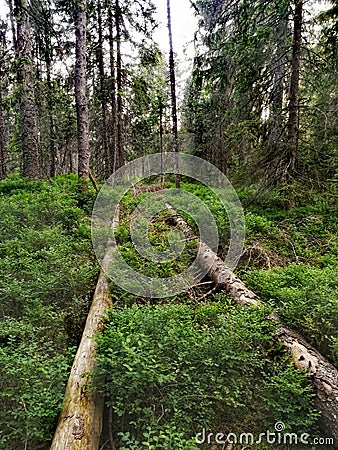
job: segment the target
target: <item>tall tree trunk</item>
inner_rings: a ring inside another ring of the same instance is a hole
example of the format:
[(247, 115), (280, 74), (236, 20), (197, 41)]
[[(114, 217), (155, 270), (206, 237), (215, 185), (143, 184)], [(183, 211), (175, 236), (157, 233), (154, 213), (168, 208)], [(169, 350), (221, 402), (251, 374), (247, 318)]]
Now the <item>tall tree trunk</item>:
[(288, 133), (288, 144), (289, 150), (288, 163), (291, 174), (295, 172), (298, 152), (299, 130), (299, 88), (300, 76), (302, 32), (303, 16), (303, 0), (295, 0), (294, 23), (293, 46), (292, 56), (291, 77), (290, 81), (289, 104)]
[(3, 117), (2, 101), (2, 97), (1, 88), (0, 86), (0, 180), (5, 178), (7, 177), (7, 173), (6, 152), (6, 146), (5, 129)]
[(270, 144), (273, 150), (280, 145), (283, 129), (283, 112), (284, 92), (285, 70), (285, 66), (286, 62), (285, 53), (287, 30), (287, 17), (280, 17), (277, 27), (277, 39), (276, 46), (275, 67), (273, 85), (273, 93), (272, 100), (271, 117), (270, 121), (271, 125), (270, 138)]
[(114, 171), (122, 167), (123, 163), (124, 155), (123, 146), (122, 123), (123, 104), (122, 97), (122, 66), (121, 43), (122, 36), (121, 31), (121, 10), (119, 0), (115, 0), (115, 16), (116, 38), (116, 86), (117, 90), (116, 97), (116, 139), (115, 154)]
[(4, 72), (5, 54), (6, 48), (5, 50), (6, 40), (6, 32), (7, 26), (5, 22), (1, 22), (0, 25), (0, 180), (7, 177), (6, 149), (6, 142), (5, 127), (3, 115), (2, 94), (3, 85), (2, 84), (2, 79)]
[(109, 175), (113, 173), (114, 169), (114, 164), (116, 148), (116, 115), (117, 117), (116, 108), (116, 87), (115, 64), (114, 35), (113, 30), (113, 25), (114, 21), (113, 17), (111, 0), (108, 0), (106, 5), (108, 12), (108, 26), (109, 46), (110, 68), (110, 92), (111, 114), (111, 134), (110, 139), (108, 164), (109, 170)]
[(159, 134), (160, 143), (161, 163), (161, 177), (162, 185), (164, 182), (163, 165), (163, 155), (164, 151), (163, 144), (163, 136), (164, 132), (163, 127), (163, 114), (164, 106), (162, 100), (162, 99), (159, 95), (158, 100), (159, 98), (159, 127), (160, 125)]
[(98, 31), (97, 59), (98, 66), (99, 72), (99, 82), (100, 88), (99, 97), (101, 106), (102, 124), (102, 135), (103, 157), (103, 163), (104, 175), (107, 179), (111, 174), (109, 166), (109, 147), (108, 138), (107, 115), (107, 97), (106, 93), (105, 70), (104, 65), (103, 42), (103, 34), (102, 17), (101, 0), (98, 0), (97, 5)]
[(34, 91), (35, 91), (34, 74), (34, 66), (32, 56), (32, 45), (27, 11), (29, 7), (27, 0), (15, 0), (15, 15), (17, 23), (17, 34), (15, 52), (16, 59), (18, 67), (17, 72), (17, 77), (19, 86), (20, 96), (21, 124), (21, 143), (23, 159), (23, 175), (32, 179), (38, 179), (40, 174), (39, 163), (38, 136), (36, 117), (36, 109)]
[(48, 106), (49, 126), (49, 139), (50, 161), (50, 176), (53, 177), (56, 175), (57, 157), (55, 141), (55, 128), (53, 110), (53, 88), (51, 78), (51, 62), (50, 57), (48, 54), (46, 57), (47, 87), (47, 102)]
[(173, 143), (173, 150), (175, 154), (174, 161), (175, 183), (177, 189), (181, 188), (180, 187), (179, 162), (178, 151), (179, 153), (178, 138), (178, 130), (177, 109), (176, 88), (175, 71), (175, 67), (173, 47), (172, 31), (171, 22), (171, 13), (170, 0), (167, 0), (167, 17), (168, 21), (169, 43), (169, 67), (170, 79), (171, 93), (172, 115), (172, 121)]
[(13, 2), (12, 0), (8, 0), (8, 5), (10, 14), (10, 18), (12, 37), (13, 47), (15, 50), (16, 46), (16, 30), (14, 17), (15, 15), (13, 6)]
[(77, 116), (78, 153), (78, 173), (79, 177), (89, 178), (89, 161), (90, 157), (89, 146), (89, 117), (87, 96), (86, 87), (86, 28), (87, 25), (86, 12), (87, 3), (86, 0), (77, 0), (75, 7), (75, 22), (76, 44), (75, 78), (75, 93)]

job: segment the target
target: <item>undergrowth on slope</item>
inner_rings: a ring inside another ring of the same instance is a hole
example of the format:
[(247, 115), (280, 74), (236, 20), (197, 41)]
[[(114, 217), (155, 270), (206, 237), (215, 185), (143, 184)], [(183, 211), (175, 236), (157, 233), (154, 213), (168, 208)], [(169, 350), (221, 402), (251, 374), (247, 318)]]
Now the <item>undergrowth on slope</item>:
[(14, 176), (0, 183), (0, 227), (1, 231), (0, 256), (0, 447), (7, 450), (48, 448), (62, 401), (69, 370), (82, 330), (97, 275), (97, 266), (92, 254), (88, 213), (91, 209), (95, 196), (92, 190), (84, 191), (76, 176), (62, 176), (46, 181), (27, 181)]
[[(208, 280), (202, 280), (198, 287), (189, 287), (179, 295), (161, 300), (132, 295), (111, 283), (111, 290), (115, 308), (110, 313), (105, 333), (98, 338), (99, 362), (96, 383), (113, 409), (114, 437), (120, 449), (209, 449), (210, 445), (197, 445), (194, 437), (204, 429), (215, 434), (251, 432), (256, 435), (269, 429), (273, 432), (276, 421), (283, 421), (290, 432), (307, 432), (313, 436), (319, 436), (313, 395), (306, 375), (296, 371), (280, 344), (273, 339), (274, 327), (267, 317), (272, 310), (278, 310), (286, 324), (300, 332), (334, 362), (338, 364), (337, 229), (334, 197), (311, 193), (311, 198), (296, 197), (295, 207), (290, 210), (282, 192), (272, 192), (263, 200), (250, 201), (253, 191), (241, 188), (238, 193), (245, 206), (246, 238), (244, 250), (237, 272), (268, 306), (260, 311), (234, 307), (225, 295), (214, 290)], [(98, 268), (91, 246), (89, 216), (96, 196), (92, 189), (86, 191), (75, 176), (64, 176), (44, 181), (30, 182), (14, 177), (0, 183), (0, 299), (0, 447), (6, 450), (48, 448), (55, 426), (68, 374), (81, 334), (95, 284)], [(150, 262), (132, 246), (130, 231), (130, 216), (137, 206), (152, 194), (130, 191), (123, 198), (122, 220), (116, 234), (121, 253), (135, 270), (154, 277), (172, 276), (184, 270), (196, 258), (195, 240), (187, 241), (180, 258), (164, 263)], [(200, 197), (214, 214), (219, 229), (221, 257), (228, 251), (229, 220), (217, 197), (208, 188), (183, 180), (182, 187)], [(175, 240), (167, 213), (157, 213), (148, 228), (151, 247), (158, 251), (168, 251)], [(183, 213), (190, 226), (196, 227), (195, 220)], [(269, 449), (269, 445), (259, 444), (255, 449)]]
[[(319, 436), (311, 388), (306, 376), (295, 369), (282, 348), (273, 338), (273, 327), (267, 317), (269, 311), (279, 309), (288, 325), (299, 331), (329, 357), (334, 360), (337, 347), (336, 320), (337, 300), (332, 291), (336, 286), (333, 275), (335, 260), (336, 225), (330, 205), (299, 205), (292, 211), (276, 205), (265, 210), (257, 203), (246, 207), (245, 216), (247, 232), (244, 253), (237, 271), (249, 285), (269, 306), (261, 311), (233, 307), (222, 293), (215, 296), (205, 286), (197, 297), (192, 290), (177, 296), (160, 300), (135, 297), (112, 284), (111, 288), (115, 309), (110, 314), (106, 331), (99, 339), (99, 366), (97, 376), (98, 388), (107, 395), (107, 402), (113, 409), (114, 436), (120, 449), (164, 448), (169, 449), (197, 449), (194, 436), (204, 428), (212, 432), (250, 432), (259, 434), (268, 428), (273, 431), (275, 422), (282, 420), (290, 431)], [(130, 215), (141, 201), (150, 194), (144, 193), (140, 197), (129, 194), (125, 199), (127, 205), (117, 237), (125, 258), (130, 265), (148, 275), (157, 276), (181, 270), (181, 266), (175, 262), (168, 264), (163, 273), (157, 265), (146, 265), (144, 260), (133, 247), (129, 231)], [(227, 214), (208, 188), (183, 181), (182, 187), (199, 196), (215, 214), (221, 238), (221, 254), (227, 247), (225, 240), (229, 234)], [(171, 228), (163, 214), (159, 214), (148, 229), (150, 242), (159, 250), (168, 250), (167, 236)], [(189, 252), (182, 254), (186, 264), (190, 264), (193, 256)], [(329, 298), (330, 305), (325, 312), (325, 298)], [(259, 443), (256, 449), (271, 448)], [(244, 201), (248, 193), (238, 193)], [(186, 214), (189, 225), (195, 225)], [(195, 317), (204, 317), (201, 323)], [(328, 244), (333, 244), (333, 253)], [(299, 283), (291, 284), (297, 278)]]
[[(273, 338), (274, 325), (267, 318), (269, 310), (234, 308), (226, 297), (219, 295), (214, 302), (195, 305), (135, 305), (130, 308), (111, 311), (105, 332), (98, 339), (99, 356), (96, 382), (101, 392), (107, 395), (107, 404), (113, 408), (114, 435), (120, 437), (118, 448), (139, 449), (153, 448), (178, 449), (199, 448), (190, 441), (204, 428), (212, 432), (234, 433), (251, 432), (258, 435), (263, 430), (272, 428), (277, 421), (285, 421), (289, 430), (304, 432), (313, 426), (316, 420), (316, 414), (312, 409), (312, 395), (306, 381), (306, 376), (299, 373), (289, 363), (287, 357)], [(144, 438), (148, 434), (152, 434), (154, 447)], [(129, 442), (125, 447), (122, 441)]]

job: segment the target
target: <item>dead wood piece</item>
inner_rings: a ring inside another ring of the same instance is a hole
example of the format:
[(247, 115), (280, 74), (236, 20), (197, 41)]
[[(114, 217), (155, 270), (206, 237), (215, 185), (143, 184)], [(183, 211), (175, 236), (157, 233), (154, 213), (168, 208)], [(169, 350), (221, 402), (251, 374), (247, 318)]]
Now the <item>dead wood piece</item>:
[(156, 192), (164, 189), (164, 187), (163, 183), (156, 183), (158, 184), (150, 185), (141, 185), (137, 184), (133, 185), (133, 196), (134, 198), (140, 194), (145, 193), (147, 193)]
[[(316, 395), (316, 407), (321, 413), (321, 429), (326, 433), (326, 437), (334, 439), (334, 448), (338, 450), (338, 370), (322, 355), (315, 349), (298, 333), (284, 326), (276, 313), (268, 317), (275, 322), (278, 327), (276, 334), (290, 355), (296, 368), (309, 374), (310, 379)], [(255, 294), (247, 288), (244, 284), (206, 244), (200, 241), (198, 244), (201, 255), (200, 264), (205, 267), (210, 267), (208, 274), (215, 284), (225, 289), (225, 290), (238, 305), (245, 306), (253, 306), (258, 307), (263, 305)], [(176, 212), (169, 204), (168, 208), (171, 212), (176, 225), (180, 227), (185, 234), (191, 237), (194, 233), (185, 221)]]
[[(225, 289), (228, 294), (239, 304), (242, 306), (259, 306), (257, 295), (247, 288), (244, 284), (224, 263), (215, 253), (211, 248), (201, 241), (198, 241), (198, 251), (201, 256), (199, 261), (202, 267), (206, 267), (210, 268), (208, 274), (215, 284)], [(186, 237), (193, 239), (198, 239), (198, 237), (184, 219), (173, 209), (167, 201), (166, 206), (171, 213), (171, 217), (175, 224), (180, 227)]]
[[(96, 346), (94, 338), (103, 328), (103, 321), (106, 312), (112, 305), (108, 281), (104, 270), (112, 260), (115, 247), (111, 239), (107, 245), (102, 269), (100, 273), (92, 303), (78, 350), (76, 354), (67, 385), (64, 403), (51, 447), (51, 450), (98, 450), (102, 428), (104, 400), (92, 387), (92, 373), (96, 365)], [(113, 230), (118, 224), (118, 210), (113, 221)]]

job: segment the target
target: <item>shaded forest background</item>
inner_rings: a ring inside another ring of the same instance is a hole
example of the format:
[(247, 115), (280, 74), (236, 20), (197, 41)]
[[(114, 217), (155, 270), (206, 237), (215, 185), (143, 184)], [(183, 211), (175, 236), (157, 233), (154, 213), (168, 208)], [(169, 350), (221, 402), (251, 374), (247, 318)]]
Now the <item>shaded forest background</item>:
[[(153, 40), (155, 4), (147, 0), (121, 2), (117, 0), (93, 1), (47, 1), (8, 0), (9, 16), (1, 18), (0, 37), (0, 132), (0, 179), (17, 170), (32, 179), (74, 172), (86, 178), (92, 172), (95, 177), (105, 179), (126, 161), (148, 153), (172, 150), (169, 77), (166, 58)], [(190, 3), (200, 21), (195, 36), (196, 55), (180, 115), (180, 149), (207, 159), (239, 182), (286, 186), (297, 179), (322, 187), (335, 176), (337, 167), (337, 3), (329, 2), (319, 9), (317, 3), (305, 0), (283, 1), (227, 1), (209, 0)]]

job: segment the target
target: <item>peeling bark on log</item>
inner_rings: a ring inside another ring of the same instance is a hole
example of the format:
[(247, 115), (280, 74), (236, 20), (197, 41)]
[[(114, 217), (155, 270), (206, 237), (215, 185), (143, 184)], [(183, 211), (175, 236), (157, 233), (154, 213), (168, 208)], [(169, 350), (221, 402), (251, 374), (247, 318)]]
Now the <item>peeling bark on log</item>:
[(215, 284), (224, 288), (235, 302), (242, 306), (259, 306), (259, 303), (257, 295), (247, 288), (245, 285), (224, 263), (205, 243), (199, 241), (199, 249), (202, 255), (203, 255), (200, 261), (200, 264), (208, 266), (213, 259), (214, 261), (208, 274)]
[[(300, 370), (308, 373), (313, 387), (316, 394), (316, 407), (321, 413), (321, 427), (326, 437), (334, 439), (334, 448), (338, 450), (338, 370), (322, 355), (315, 349), (300, 335), (294, 331), (284, 326), (277, 314), (273, 314), (269, 317), (277, 324), (278, 328), (276, 334), (277, 338), (281, 341), (291, 357), (296, 367)], [(257, 296), (245, 286), (245, 285), (205, 243), (199, 241), (198, 245), (202, 255), (200, 262), (201, 265), (212, 265), (208, 273), (213, 282), (224, 289), (236, 303), (242, 306), (253, 306), (258, 307), (262, 305)], [(165, 204), (171, 212), (176, 225), (180, 227), (185, 235), (190, 238), (198, 238), (194, 232), (179, 214), (168, 204)]]
[[(94, 336), (103, 330), (103, 320), (106, 310), (113, 305), (109, 292), (109, 286), (104, 267), (109, 267), (112, 260), (115, 247), (111, 240), (107, 245), (102, 269), (100, 273), (93, 300), (79, 347), (71, 370), (66, 389), (64, 404), (60, 416), (59, 421), (50, 450), (98, 450), (102, 427), (104, 403), (104, 398), (92, 389), (92, 373), (96, 364), (96, 346)], [(112, 225), (113, 229), (118, 226), (118, 211)]]
[(338, 449), (338, 370), (323, 356), (305, 340), (302, 336), (286, 327), (278, 320), (278, 324), (281, 324), (277, 331), (277, 337), (281, 340), (291, 356), (294, 363), (297, 368), (310, 374), (312, 384), (317, 395), (316, 400), (316, 407), (321, 413), (320, 425), (326, 436), (334, 439), (334, 448)]
[[(243, 283), (224, 263), (204, 242), (198, 241), (198, 250), (202, 256), (200, 263), (203, 266), (211, 267), (208, 274), (215, 284), (224, 288), (234, 301), (242, 306), (258, 306), (259, 304), (258, 297), (250, 290)], [(194, 232), (184, 220), (172, 207), (168, 202), (166, 206), (170, 211), (175, 222), (182, 230), (185, 235), (190, 239), (198, 238)]]

